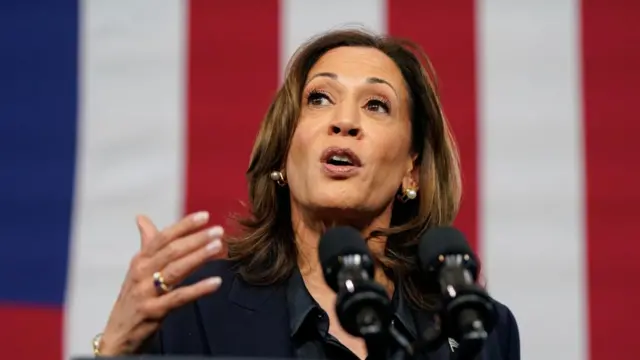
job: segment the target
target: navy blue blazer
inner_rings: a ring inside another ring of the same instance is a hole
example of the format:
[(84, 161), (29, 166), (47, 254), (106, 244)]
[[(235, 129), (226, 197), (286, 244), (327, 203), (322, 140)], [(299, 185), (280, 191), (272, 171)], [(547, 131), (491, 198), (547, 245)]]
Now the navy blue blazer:
[[(290, 332), (285, 285), (265, 286), (254, 286), (242, 281), (232, 268), (233, 263), (227, 260), (217, 260), (205, 265), (189, 279), (188, 284), (212, 276), (221, 276), (222, 284), (219, 290), (171, 312), (164, 320), (161, 328), (145, 347), (144, 354), (203, 355), (226, 357), (256, 357), (295, 358)], [(506, 306), (496, 302), (499, 316), (498, 322), (486, 343), (479, 359), (486, 360), (520, 360), (519, 332), (514, 316)], [(428, 359), (445, 360), (456, 359), (449, 345), (445, 343), (439, 350), (428, 354)]]

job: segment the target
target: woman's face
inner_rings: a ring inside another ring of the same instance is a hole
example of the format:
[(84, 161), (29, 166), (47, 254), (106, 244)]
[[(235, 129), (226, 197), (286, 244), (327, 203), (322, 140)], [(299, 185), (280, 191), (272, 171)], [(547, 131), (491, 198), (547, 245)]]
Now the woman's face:
[(333, 211), (343, 215), (351, 213), (381, 213), (390, 206), (398, 189), (403, 183), (407, 186), (412, 184), (413, 159), (410, 152), (411, 130), (408, 95), (401, 72), (391, 58), (377, 49), (361, 47), (340, 47), (327, 52), (312, 68), (306, 80), (303, 92), (300, 117), (292, 141), (286, 164), (286, 175), (294, 205), (298, 205), (310, 210)]

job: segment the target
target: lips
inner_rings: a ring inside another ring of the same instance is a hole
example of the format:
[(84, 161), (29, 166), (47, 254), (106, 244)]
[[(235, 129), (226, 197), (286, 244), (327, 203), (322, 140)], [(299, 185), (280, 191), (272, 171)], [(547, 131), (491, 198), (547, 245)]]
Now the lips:
[(330, 178), (336, 180), (344, 180), (352, 177), (356, 175), (360, 172), (362, 164), (357, 155), (351, 150), (347, 148), (342, 148), (332, 147), (327, 149), (322, 153), (321, 160), (324, 173)]
[(358, 156), (351, 150), (347, 148), (330, 147), (323, 152), (321, 157), (321, 161), (325, 164), (331, 165), (333, 167), (359, 167), (362, 165), (360, 160)]

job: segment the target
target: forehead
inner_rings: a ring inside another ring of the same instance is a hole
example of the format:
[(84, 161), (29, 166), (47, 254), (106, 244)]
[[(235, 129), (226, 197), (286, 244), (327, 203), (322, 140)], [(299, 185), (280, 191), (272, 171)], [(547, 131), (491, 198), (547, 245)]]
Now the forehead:
[(337, 73), (338, 77), (357, 78), (363, 78), (376, 77), (384, 79), (391, 83), (397, 88), (402, 88), (404, 83), (402, 75), (398, 67), (392, 59), (380, 50), (374, 48), (362, 47), (341, 47), (330, 50), (322, 56), (310, 70), (309, 77), (321, 72)]

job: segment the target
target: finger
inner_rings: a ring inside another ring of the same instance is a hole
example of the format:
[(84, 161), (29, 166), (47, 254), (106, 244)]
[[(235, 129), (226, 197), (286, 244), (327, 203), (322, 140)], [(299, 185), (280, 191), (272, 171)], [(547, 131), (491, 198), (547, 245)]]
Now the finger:
[(152, 259), (150, 266), (154, 269), (163, 269), (167, 264), (201, 248), (215, 240), (221, 240), (224, 233), (223, 227), (217, 226), (213, 227), (182, 238), (174, 240), (158, 251)]
[(221, 239), (214, 239), (213, 241), (195, 251), (168, 264), (162, 271), (163, 278), (168, 284), (173, 285), (179, 284), (183, 279), (199, 267), (204, 263), (215, 258), (221, 254), (223, 247)]
[(183, 218), (176, 223), (164, 229), (154, 237), (153, 241), (148, 245), (148, 254), (154, 254), (169, 243), (177, 238), (185, 235), (197, 229), (209, 221), (209, 213), (205, 211), (194, 213)]
[(207, 294), (215, 292), (220, 286), (223, 280), (219, 277), (210, 277), (188, 286), (177, 288), (159, 297), (151, 298), (147, 304), (147, 314), (159, 319), (163, 317), (167, 312), (197, 299)]
[(154, 238), (158, 232), (157, 228), (149, 218), (143, 215), (136, 216), (136, 222), (140, 233), (141, 241), (141, 248), (146, 247)]

